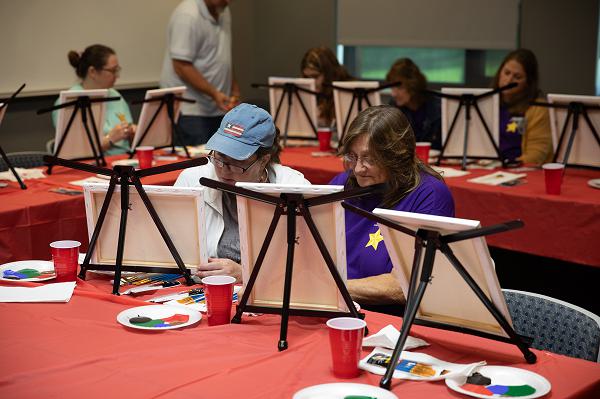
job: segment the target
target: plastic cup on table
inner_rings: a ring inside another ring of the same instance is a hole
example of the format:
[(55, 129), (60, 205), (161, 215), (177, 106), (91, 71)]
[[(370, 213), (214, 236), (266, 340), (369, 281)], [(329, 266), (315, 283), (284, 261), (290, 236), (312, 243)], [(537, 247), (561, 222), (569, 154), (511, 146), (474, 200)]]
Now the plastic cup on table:
[(80, 242), (71, 240), (62, 240), (50, 243), (51, 250), (56, 276), (55, 282), (63, 282), (76, 281), (78, 264), (79, 248), (82, 244)]
[(329, 329), (329, 336), (332, 359), (333, 371), (334, 376), (341, 378), (352, 378), (357, 377), (360, 373), (358, 366), (360, 358), (363, 338), (366, 325), (365, 321), (357, 318), (347, 317), (341, 317), (328, 320), (327, 325)]
[(233, 288), (236, 278), (229, 276), (210, 276), (202, 279), (201, 281), (204, 285), (204, 290), (206, 298), (208, 326), (212, 326), (230, 324), (232, 304)]
[(331, 128), (325, 127), (319, 127), (317, 131), (317, 134), (319, 143), (319, 147), (320, 151), (329, 151), (332, 149), (331, 144), (332, 132)]
[(153, 155), (154, 147), (150, 146), (141, 146), (136, 148), (136, 155), (138, 159), (139, 163), (139, 168), (144, 169), (152, 167)]
[(546, 193), (554, 195), (560, 195), (561, 191), (562, 177), (564, 170), (564, 165), (560, 163), (547, 163), (542, 166), (544, 172)]
[(415, 151), (418, 158), (425, 164), (429, 164), (429, 154), (431, 147), (431, 143), (429, 142), (417, 142), (416, 145)]

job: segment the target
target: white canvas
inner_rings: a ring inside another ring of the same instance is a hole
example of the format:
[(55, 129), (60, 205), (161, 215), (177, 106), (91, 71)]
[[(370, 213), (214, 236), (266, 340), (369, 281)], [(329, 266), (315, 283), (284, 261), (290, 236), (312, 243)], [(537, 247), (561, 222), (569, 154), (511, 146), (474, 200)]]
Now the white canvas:
[[(350, 109), (353, 93), (335, 89), (338, 87), (349, 89), (361, 88), (368, 89), (378, 88), (380, 86), (379, 82), (371, 81), (333, 81), (333, 94), (335, 110), (337, 133), (338, 131), (338, 138), (343, 137), (351, 123), (356, 117), (359, 112), (358, 97)], [(372, 106), (381, 105), (381, 96), (379, 91), (375, 91), (370, 93), (369, 93), (367, 97)], [(363, 99), (362, 111), (370, 106)], [(347, 119), (348, 119), (346, 131), (342, 132)]]
[[(454, 268), (443, 253), (438, 250), (435, 257), (431, 281), (428, 285), (417, 313), (419, 319), (472, 329), (504, 337), (508, 337), (500, 325)], [(486, 295), (512, 326), (510, 315), (496, 275), (493, 261), (490, 256), (484, 237), (479, 237), (449, 244), (454, 254)], [(481, 227), (479, 221), (397, 211), (377, 208), (373, 213), (398, 223), (415, 231), (420, 228), (438, 231), (443, 235)], [(397, 279), (404, 293), (408, 292), (413, 261), (415, 238), (386, 226), (379, 224), (387, 248), (394, 266), (392, 272)], [(422, 260), (425, 253), (423, 248)]]
[[(171, 131), (172, 129), (170, 120), (168, 116), (166, 103), (160, 111), (142, 142), (142, 136), (148, 127), (161, 102), (159, 101), (143, 103), (136, 131), (132, 143), (132, 152), (138, 146), (144, 146), (163, 147), (171, 145)], [(179, 87), (174, 87), (161, 89), (147, 90), (145, 96), (145, 100), (159, 97), (171, 93), (177, 96), (183, 96), (186, 90), (184, 85)], [(174, 107), (174, 120), (176, 124), (180, 113), (180, 102), (175, 100)]]
[[(297, 245), (295, 246), (290, 308), (330, 311), (349, 311), (305, 222), (301, 216), (296, 216), (296, 231)], [(287, 224), (286, 215), (282, 215), (253, 288), (248, 304), (252, 305), (278, 308), (282, 307), (283, 290), (287, 256)], [(263, 243), (275, 210), (274, 205), (238, 196), (237, 202), (240, 239), (241, 258), (244, 282), (248, 281)], [(314, 221), (343, 281), (347, 281), (344, 213), (339, 201), (309, 208)], [(283, 193), (302, 193), (307, 198), (342, 191), (344, 186), (310, 186), (282, 185), (263, 183), (237, 183), (236, 186), (279, 197)]]
[[(592, 131), (589, 127), (583, 116), (579, 117), (578, 129), (568, 159), (568, 164), (588, 166), (600, 167), (600, 147), (596, 141)], [(572, 119), (570, 120), (560, 150), (558, 147), (558, 143), (567, 114), (567, 109), (557, 108), (549, 108), (550, 115), (553, 144), (554, 153), (558, 153), (557, 161), (563, 163), (566, 152), (568, 142), (572, 129)], [(596, 96), (564, 95), (565, 94), (548, 94), (547, 99), (550, 104), (568, 104), (571, 102), (579, 102), (589, 105), (600, 106), (600, 97)], [(589, 109), (587, 112), (595, 131), (600, 134), (600, 109)]]
[[(146, 185), (144, 188), (186, 267), (194, 272), (199, 264), (207, 262), (203, 192), (202, 188), (159, 186)], [(130, 204), (125, 237), (125, 246), (123, 265), (171, 268), (178, 269), (177, 265), (138, 193), (134, 187), (130, 187), (129, 200)], [(120, 186), (117, 185), (104, 221), (91, 262), (93, 264), (114, 265), (116, 261), (117, 247), (121, 212), (120, 207)], [(91, 239), (109, 184), (84, 184), (84, 193), (88, 232)]]
[[(315, 131), (312, 129), (317, 127), (317, 103), (316, 96), (312, 94), (299, 91), (299, 95), (309, 115), (309, 120), (305, 115), (300, 104), (294, 94), (292, 99), (289, 123), (287, 133), (287, 137), (303, 137), (316, 139)], [(280, 130), (283, 136), (285, 132), (285, 124), (288, 107), (287, 99), (284, 98), (277, 118), (275, 119), (277, 107), (285, 91), (280, 88), (269, 88), (270, 113), (274, 119), (275, 124)], [(268, 82), (269, 85), (281, 85), (287, 83), (291, 83), (303, 88), (314, 92), (316, 89), (315, 80), (310, 78), (269, 77)]]
[[(448, 139), (448, 131), (459, 106), (459, 101), (452, 99), (442, 98), (441, 104), (442, 124), (442, 144), (445, 144), (444, 157), (463, 157), (464, 144), (465, 112), (466, 108), (463, 106), (458, 117), (449, 140)], [(469, 127), (468, 143), (466, 153), (467, 157), (497, 158), (498, 154), (488, 136), (475, 108), (471, 106), (471, 116)], [(499, 143), (499, 93), (479, 100), (477, 104), (490, 131), (494, 142), (498, 147)], [(471, 94), (478, 95), (490, 91), (490, 89), (478, 88), (442, 88), (442, 93), (454, 95)]]
[[(59, 154), (55, 153), (64, 134), (74, 107), (66, 107), (58, 110), (55, 135), (54, 152), (57, 156), (66, 159), (93, 158), (94, 154), (83, 124), (80, 110), (75, 117)], [(83, 90), (61, 91), (59, 97), (59, 104), (62, 104), (73, 101), (82, 96), (87, 96), (91, 98), (104, 98), (108, 96), (108, 89), (98, 89), (96, 90)], [(103, 129), (105, 110), (105, 102), (91, 103), (91, 107), (97, 132), (100, 140), (104, 135)], [(88, 125), (93, 139), (94, 147), (96, 146), (92, 124), (88, 114)]]

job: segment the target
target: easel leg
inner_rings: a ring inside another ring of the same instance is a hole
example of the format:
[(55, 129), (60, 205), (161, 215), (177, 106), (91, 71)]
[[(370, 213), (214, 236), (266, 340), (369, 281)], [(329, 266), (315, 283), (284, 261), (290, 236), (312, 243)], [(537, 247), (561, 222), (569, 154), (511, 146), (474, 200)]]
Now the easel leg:
[(119, 295), (119, 286), (121, 277), (121, 273), (125, 239), (127, 219), (129, 207), (129, 196), (128, 185), (126, 179), (122, 177), (121, 182), (121, 208), (120, 225), (119, 230), (117, 252), (113, 285), (113, 294)]
[(249, 280), (246, 285), (244, 292), (236, 308), (236, 313), (232, 319), (232, 323), (241, 323), (241, 318), (245, 309), (257, 277), (267, 252), (269, 246), (280, 218), (283, 213), (283, 206), (277, 206), (277, 207), (266, 235), (262, 246), (252, 271)]
[(282, 308), (282, 316), (280, 330), (280, 339), (278, 345), (279, 352), (288, 348), (287, 338), (287, 333), (291, 293), (291, 288), (293, 269), (295, 243), (296, 229), (296, 216), (295, 207), (289, 205), (287, 212), (287, 255)]
[(15, 177), (21, 189), (27, 189), (26, 185), (23, 182), (11, 163), (8, 158), (1, 146), (0, 147), (0, 155), (11, 171)]

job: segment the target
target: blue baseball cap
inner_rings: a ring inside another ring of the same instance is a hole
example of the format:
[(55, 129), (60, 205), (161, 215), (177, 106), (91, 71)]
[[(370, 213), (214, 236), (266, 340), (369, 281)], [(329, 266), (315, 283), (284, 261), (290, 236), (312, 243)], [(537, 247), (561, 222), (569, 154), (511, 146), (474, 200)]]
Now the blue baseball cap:
[(263, 109), (254, 105), (242, 103), (231, 110), (224, 116), (219, 128), (208, 141), (205, 148), (209, 150), (213, 150), (227, 156), (237, 160), (243, 160), (247, 159), (261, 147), (268, 148), (272, 146), (275, 136), (275, 127), (271, 115)]

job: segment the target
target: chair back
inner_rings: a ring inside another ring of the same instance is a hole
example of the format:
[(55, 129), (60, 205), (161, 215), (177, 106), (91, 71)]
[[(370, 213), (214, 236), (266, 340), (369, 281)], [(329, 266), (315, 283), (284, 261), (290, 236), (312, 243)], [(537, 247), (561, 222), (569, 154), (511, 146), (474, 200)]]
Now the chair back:
[[(6, 155), (13, 167), (26, 168), (38, 167), (44, 165), (43, 157), (49, 153), (38, 151), (25, 151), (23, 152), (19, 152), (7, 153)], [(8, 166), (2, 157), (0, 157), (0, 172), (8, 170)]]
[(548, 296), (522, 291), (503, 289), (504, 294), (513, 323), (515, 331), (521, 335), (533, 338), (532, 347), (538, 349), (597, 362), (600, 362), (599, 352), (600, 346), (600, 317), (584, 309), (574, 305)]

